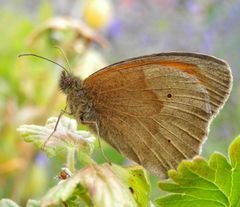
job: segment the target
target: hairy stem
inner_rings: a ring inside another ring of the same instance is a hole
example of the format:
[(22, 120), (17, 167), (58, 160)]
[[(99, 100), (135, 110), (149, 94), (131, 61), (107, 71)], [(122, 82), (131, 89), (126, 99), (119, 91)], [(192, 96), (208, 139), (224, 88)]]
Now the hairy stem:
[(73, 147), (67, 147), (67, 168), (72, 172), (76, 171), (75, 170), (75, 148)]

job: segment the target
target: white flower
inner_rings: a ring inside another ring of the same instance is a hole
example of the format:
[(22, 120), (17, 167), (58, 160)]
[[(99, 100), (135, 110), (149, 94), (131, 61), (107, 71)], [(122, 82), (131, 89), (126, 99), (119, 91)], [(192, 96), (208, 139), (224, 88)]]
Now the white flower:
[(29, 142), (33, 142), (36, 146), (40, 148), (44, 145), (44, 150), (50, 155), (54, 155), (56, 150), (68, 147), (75, 147), (82, 150), (87, 151), (90, 153), (92, 152), (93, 145), (95, 138), (90, 132), (82, 130), (77, 130), (77, 124), (76, 120), (68, 118), (69, 117), (62, 116), (58, 123), (57, 128), (53, 135), (49, 137), (53, 131), (56, 125), (58, 117), (50, 117), (47, 121), (46, 126), (32, 125), (22, 125), (17, 129), (23, 136), (25, 141)]

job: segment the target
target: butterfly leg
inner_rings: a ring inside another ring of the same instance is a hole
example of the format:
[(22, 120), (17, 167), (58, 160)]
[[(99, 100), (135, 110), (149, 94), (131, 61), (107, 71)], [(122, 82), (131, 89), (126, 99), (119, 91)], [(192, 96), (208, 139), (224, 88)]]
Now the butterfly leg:
[(90, 121), (84, 121), (83, 119), (82, 123), (85, 124), (94, 124), (94, 126), (95, 126), (98, 137), (97, 136), (98, 144), (100, 149), (104, 159), (105, 159), (105, 161), (109, 163), (110, 166), (111, 164), (111, 162), (105, 154), (101, 143), (100, 137), (99, 128), (96, 122)]
[(42, 150), (44, 150), (47, 143), (56, 131), (57, 129), (57, 127), (61, 118), (63, 114), (67, 114), (70, 115), (72, 114), (66, 111), (67, 106), (67, 104), (63, 110), (62, 109), (59, 115), (53, 131), (52, 132), (44, 142), (42, 146), (41, 147)]

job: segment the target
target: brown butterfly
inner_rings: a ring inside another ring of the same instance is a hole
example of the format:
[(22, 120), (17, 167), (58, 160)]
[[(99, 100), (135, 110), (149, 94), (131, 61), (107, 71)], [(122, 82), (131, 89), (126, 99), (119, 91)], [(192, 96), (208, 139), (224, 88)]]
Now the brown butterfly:
[(71, 114), (76, 118), (79, 123), (88, 124), (90, 128), (96, 132), (99, 128), (99, 135), (107, 142), (122, 154), (132, 160), (142, 165), (150, 171), (159, 176), (166, 176), (168, 169), (175, 169), (182, 160), (192, 158), (200, 153), (202, 145), (208, 134), (208, 128), (213, 118), (218, 112), (228, 97), (232, 86), (232, 77), (230, 68), (226, 62), (216, 58), (201, 54), (177, 52), (163, 53), (129, 59), (106, 67), (96, 72), (83, 81), (69, 72), (63, 70), (62, 72), (59, 84), (61, 89), (67, 96), (67, 103)]

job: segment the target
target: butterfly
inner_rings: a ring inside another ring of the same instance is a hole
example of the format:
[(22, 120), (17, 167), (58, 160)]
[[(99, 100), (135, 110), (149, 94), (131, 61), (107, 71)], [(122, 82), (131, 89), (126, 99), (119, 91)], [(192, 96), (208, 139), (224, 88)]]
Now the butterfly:
[(122, 61), (106, 67), (94, 73), (83, 81), (69, 72), (63, 69), (59, 82), (59, 88), (66, 94), (69, 113), (75, 117), (79, 123), (86, 124), (109, 144), (123, 155), (141, 165), (153, 173), (158, 176), (167, 176), (168, 169), (176, 169), (178, 165), (182, 160), (191, 159), (196, 155), (200, 154), (202, 145), (207, 137), (210, 123), (222, 107), (229, 96), (232, 86), (232, 77), (230, 68), (228, 64), (222, 60), (202, 54), (179, 52), (169, 52), (143, 56)]

